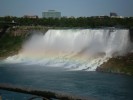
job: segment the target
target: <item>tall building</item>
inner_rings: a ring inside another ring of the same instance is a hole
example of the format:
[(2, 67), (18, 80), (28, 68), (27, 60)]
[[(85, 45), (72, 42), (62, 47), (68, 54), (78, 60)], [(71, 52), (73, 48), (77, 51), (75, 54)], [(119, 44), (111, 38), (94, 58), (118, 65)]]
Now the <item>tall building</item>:
[(60, 18), (61, 16), (61, 12), (57, 12), (54, 10), (49, 10), (46, 12), (42, 12), (42, 17), (45, 18)]

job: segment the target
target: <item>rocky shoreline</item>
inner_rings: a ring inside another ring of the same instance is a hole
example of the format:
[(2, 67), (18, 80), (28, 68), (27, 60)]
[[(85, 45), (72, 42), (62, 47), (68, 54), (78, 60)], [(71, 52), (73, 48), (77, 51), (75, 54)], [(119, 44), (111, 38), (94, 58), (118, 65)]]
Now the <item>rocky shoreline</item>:
[(105, 62), (96, 69), (96, 71), (100, 72), (104, 72), (115, 73), (120, 74), (133, 75), (133, 53), (130, 53), (124, 56), (119, 56), (112, 58), (111, 58), (106, 62)]

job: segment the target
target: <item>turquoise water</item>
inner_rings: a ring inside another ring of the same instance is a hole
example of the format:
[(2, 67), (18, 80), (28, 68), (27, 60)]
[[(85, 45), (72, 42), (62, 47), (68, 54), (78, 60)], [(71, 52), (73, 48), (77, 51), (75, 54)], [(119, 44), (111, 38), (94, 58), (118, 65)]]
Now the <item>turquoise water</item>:
[[(45, 89), (63, 92), (64, 93), (69, 93), (72, 95), (76, 95), (86, 97), (92, 97), (97, 99), (95, 100), (133, 100), (133, 78), (132, 76), (128, 76), (115, 74), (101, 73), (97, 72), (77, 71), (66, 71), (63, 69), (59, 68), (43, 67), (39, 66), (35, 66), (16, 64), (0, 64), (0, 83), (7, 83), (15, 85), (40, 89)], [(0, 95), (2, 95), (3, 100), (28, 100), (28, 98), (33, 97), (30, 95), (26, 95), (18, 93), (11, 92), (7, 92), (2, 90), (0, 90)]]

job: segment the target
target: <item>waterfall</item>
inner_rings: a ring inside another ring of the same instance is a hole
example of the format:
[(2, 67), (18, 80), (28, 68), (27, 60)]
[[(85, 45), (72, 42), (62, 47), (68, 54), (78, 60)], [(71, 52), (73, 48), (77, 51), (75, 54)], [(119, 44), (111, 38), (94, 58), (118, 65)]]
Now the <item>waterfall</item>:
[(32, 36), (29, 40), (25, 41), (25, 42), (19, 54), (11, 57), (9, 57), (4, 61), (9, 62), (19, 63), (30, 64), (38, 64), (42, 66), (53, 67), (63, 67), (69, 70), (80, 70), (95, 71), (98, 66), (99, 66), (110, 58), (114, 56), (122, 55), (128, 52), (128, 48), (130, 44), (129, 37), (129, 30), (125, 29), (76, 29), (72, 29), (54, 30), (50, 29), (52, 30), (48, 30), (45, 34), (41, 34), (37, 33)]

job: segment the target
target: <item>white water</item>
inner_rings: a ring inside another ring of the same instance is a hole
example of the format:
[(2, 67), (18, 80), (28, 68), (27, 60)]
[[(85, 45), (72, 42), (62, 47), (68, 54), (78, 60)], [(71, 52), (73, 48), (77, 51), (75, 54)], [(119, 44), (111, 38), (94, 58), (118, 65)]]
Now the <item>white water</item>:
[(128, 52), (128, 47), (130, 43), (129, 40), (129, 31), (125, 29), (113, 29), (115, 30), (109, 29), (71, 29), (67, 30), (50, 30), (44, 35), (39, 33), (32, 36), (29, 40), (25, 42), (22, 49), (19, 54), (11, 57), (9, 57), (4, 61), (9, 62), (19, 63), (30, 64), (38, 64), (42, 66), (57, 67), (62, 67), (66, 68), (70, 70), (84, 70), (93, 71), (100, 65), (111, 57), (113, 56), (122, 55)]

